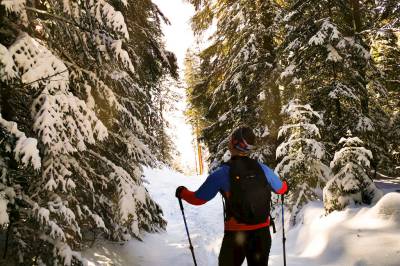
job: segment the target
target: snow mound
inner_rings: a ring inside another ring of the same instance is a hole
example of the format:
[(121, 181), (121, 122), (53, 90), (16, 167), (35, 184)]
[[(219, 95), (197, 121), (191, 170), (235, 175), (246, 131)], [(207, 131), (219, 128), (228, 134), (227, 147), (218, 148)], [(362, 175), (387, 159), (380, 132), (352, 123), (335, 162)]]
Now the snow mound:
[[(311, 265), (347, 265), (345, 266), (377, 265), (391, 266), (399, 265), (400, 257), (400, 243), (398, 240), (400, 237), (400, 193), (389, 193), (382, 197), (373, 207), (359, 207), (354, 205), (346, 208), (342, 211), (335, 211), (326, 216), (321, 202), (311, 202), (304, 207), (299, 215), (302, 222), (295, 227), (288, 231), (287, 236), (288, 264), (292, 266), (291, 261), (296, 263), (292, 265)], [(272, 255), (272, 262), (278, 262), (280, 258), (275, 259)], [(279, 253), (279, 249), (275, 251), (270, 254)]]
[(394, 219), (395, 221), (400, 222), (400, 193), (393, 192), (387, 194), (383, 196), (380, 200), (369, 212), (372, 217), (380, 218), (385, 219)]

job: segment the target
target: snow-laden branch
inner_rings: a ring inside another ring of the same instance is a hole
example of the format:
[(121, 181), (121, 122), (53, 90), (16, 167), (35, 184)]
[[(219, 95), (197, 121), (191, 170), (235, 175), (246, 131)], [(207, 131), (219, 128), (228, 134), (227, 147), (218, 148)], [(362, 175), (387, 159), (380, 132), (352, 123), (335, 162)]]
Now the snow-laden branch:
[(13, 136), (17, 139), (16, 144), (14, 149), (15, 159), (17, 162), (21, 162), (25, 166), (32, 165), (34, 169), (39, 170), (41, 167), (41, 158), (39, 154), (39, 151), (37, 147), (37, 139), (28, 137), (26, 137), (25, 133), (21, 132), (17, 127), (17, 123), (8, 121), (2, 118), (0, 113), (0, 126), (9, 134)]

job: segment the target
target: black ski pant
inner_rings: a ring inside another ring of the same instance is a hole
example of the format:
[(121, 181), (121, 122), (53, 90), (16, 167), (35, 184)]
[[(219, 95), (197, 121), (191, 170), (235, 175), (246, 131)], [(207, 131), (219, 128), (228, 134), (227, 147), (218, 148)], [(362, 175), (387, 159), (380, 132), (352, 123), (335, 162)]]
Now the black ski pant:
[(248, 266), (268, 266), (268, 261), (271, 245), (271, 236), (269, 227), (265, 227), (257, 230), (241, 231), (225, 231), (223, 240), (219, 256), (219, 266), (241, 266), (245, 258), (247, 259)]

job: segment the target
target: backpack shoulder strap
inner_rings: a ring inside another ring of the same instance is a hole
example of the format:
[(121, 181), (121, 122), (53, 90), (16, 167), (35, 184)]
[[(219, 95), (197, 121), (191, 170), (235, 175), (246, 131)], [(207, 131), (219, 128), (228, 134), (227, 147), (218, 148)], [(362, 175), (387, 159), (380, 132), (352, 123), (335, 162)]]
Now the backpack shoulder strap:
[[(219, 193), (220, 191), (223, 207), (223, 213), (224, 221), (226, 221), (230, 218), (228, 214), (229, 213), (228, 202), (227, 204), (228, 199), (225, 194), (224, 191), (220, 190)], [(222, 162), (220, 165), (220, 167), (224, 166), (224, 165), (229, 167), (229, 177), (230, 179), (232, 165), (232, 161), (230, 160), (226, 162)]]

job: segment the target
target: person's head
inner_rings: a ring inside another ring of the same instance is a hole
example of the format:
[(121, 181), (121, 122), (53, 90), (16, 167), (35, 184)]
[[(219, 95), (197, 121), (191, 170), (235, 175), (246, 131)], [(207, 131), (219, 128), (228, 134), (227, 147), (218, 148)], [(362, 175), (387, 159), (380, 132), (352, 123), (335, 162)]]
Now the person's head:
[(238, 155), (243, 156), (250, 154), (250, 153), (255, 147), (256, 137), (251, 128), (247, 126), (240, 126), (237, 128), (232, 132), (228, 147), (230, 151), (232, 156)]

